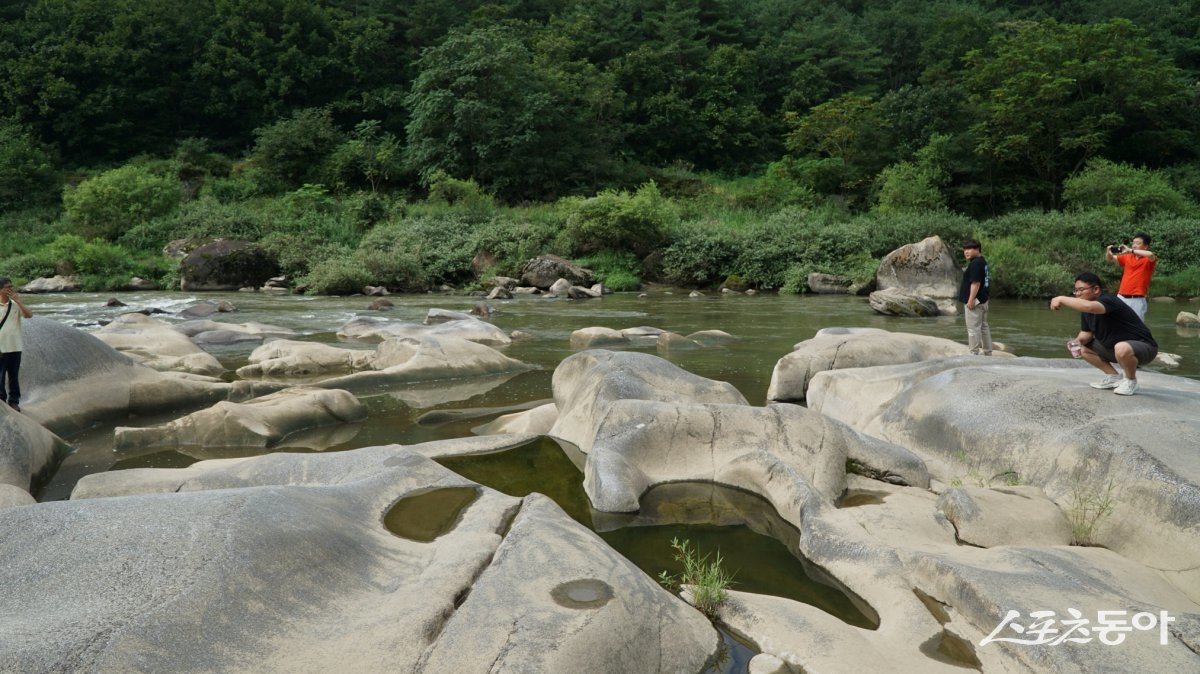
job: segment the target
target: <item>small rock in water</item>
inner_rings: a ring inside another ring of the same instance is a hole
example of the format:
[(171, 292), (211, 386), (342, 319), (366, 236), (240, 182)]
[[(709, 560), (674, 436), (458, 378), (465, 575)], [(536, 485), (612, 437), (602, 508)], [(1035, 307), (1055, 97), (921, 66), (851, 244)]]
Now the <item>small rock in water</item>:
[(114, 297), (108, 299), (105, 305), (107, 307), (123, 307), (127, 305)]
[(378, 311), (391, 310), (395, 305), (389, 300), (380, 298), (373, 301), (367, 308), (369, 310)]

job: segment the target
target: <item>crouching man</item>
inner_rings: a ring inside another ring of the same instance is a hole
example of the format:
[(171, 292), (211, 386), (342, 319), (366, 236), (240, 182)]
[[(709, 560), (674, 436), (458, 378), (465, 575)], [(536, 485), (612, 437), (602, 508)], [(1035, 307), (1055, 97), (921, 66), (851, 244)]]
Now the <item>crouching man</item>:
[[(1103, 292), (1102, 283), (1098, 276), (1090, 272), (1083, 272), (1076, 277), (1073, 293), (1074, 297), (1058, 296), (1051, 300), (1050, 307), (1053, 311), (1065, 306), (1081, 313), (1080, 331), (1076, 339), (1082, 347), (1082, 356), (1087, 362), (1105, 373), (1105, 378), (1090, 385), (1098, 389), (1112, 389), (1117, 395), (1133, 395), (1138, 389), (1136, 374), (1138, 366), (1150, 363), (1157, 355), (1158, 347), (1149, 329), (1131, 308), (1114, 295)], [(1117, 363), (1123, 372), (1119, 374), (1110, 363)]]

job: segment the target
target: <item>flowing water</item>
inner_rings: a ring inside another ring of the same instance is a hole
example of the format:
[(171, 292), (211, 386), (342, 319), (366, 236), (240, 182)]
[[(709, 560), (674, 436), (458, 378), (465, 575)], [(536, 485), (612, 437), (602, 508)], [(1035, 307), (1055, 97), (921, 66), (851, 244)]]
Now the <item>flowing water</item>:
[[(551, 397), (551, 377), (556, 364), (573, 353), (568, 340), (573, 330), (594, 325), (622, 329), (648, 325), (683, 334), (715, 328), (733, 334), (737, 340), (718, 347), (658, 354), (693, 373), (734, 384), (753, 405), (763, 405), (775, 362), (824, 326), (872, 327), (937, 336), (966, 342), (962, 318), (903, 319), (874, 314), (864, 298), (843, 296), (715, 295), (690, 299), (686, 291), (652, 290), (644, 298), (630, 292), (582, 302), (530, 297), (488, 303), (494, 311), (490, 321), (508, 332), (520, 330), (533, 336), (503, 349), (506, 354), (539, 368), (516, 376), (400, 387), (361, 397), (369, 415), (366, 422), (291, 437), (269, 451), (333, 451), (392, 443), (409, 444), (471, 435), (471, 429), (505, 411), (527, 407)], [(638, 516), (608, 515), (592, 511), (583, 492), (580, 470), (552, 441), (546, 440), (499, 455), (445, 460), (443, 464), (482, 484), (518, 496), (537, 491), (552, 497), (564, 510), (650, 574), (678, 570), (668, 543), (675, 537), (690, 539), (703, 552), (721, 552), (728, 567), (738, 572), (734, 589), (769, 592), (815, 605), (852, 624), (873, 629), (878, 623), (871, 609), (792, 553), (796, 533), (757, 497), (703, 485), (673, 486), (649, 491)], [(263, 322), (297, 331), (297, 338), (337, 343), (336, 330), (356, 315), (420, 322), (431, 307), (468, 312), (481, 298), (440, 295), (393, 296), (394, 310), (371, 312), (366, 297), (310, 297), (228, 293), (117, 293), (127, 308), (104, 307), (108, 294), (28, 296), (27, 303), (38, 314), (92, 331), (121, 312), (155, 307), (172, 313), (200, 301), (230, 300), (240, 311), (211, 316), (219, 322)], [(113, 427), (157, 424), (193, 410), (181, 410), (170, 416), (123, 419), (65, 438), (76, 449), (36, 494), (42, 500), (66, 499), (77, 480), (90, 473), (137, 467), (182, 467), (203, 459), (261, 454), (261, 449), (187, 447), (119, 455), (112, 449)], [(1066, 358), (1065, 340), (1077, 332), (1079, 316), (1071, 311), (1051, 312), (1046, 302), (993, 300), (990, 315), (992, 337), (1019, 355)], [(1195, 304), (1151, 303), (1147, 322), (1164, 352), (1181, 355), (1181, 365), (1169, 373), (1200, 379), (1200, 331), (1177, 328), (1173, 320), (1179, 310), (1196, 311)], [(212, 352), (231, 371), (244, 364), (254, 345), (242, 344)], [(725, 635), (733, 659), (741, 667), (750, 654)], [(872, 502), (871, 495), (850, 495), (843, 507)], [(170, 313), (156, 316), (170, 323), (184, 320)]]

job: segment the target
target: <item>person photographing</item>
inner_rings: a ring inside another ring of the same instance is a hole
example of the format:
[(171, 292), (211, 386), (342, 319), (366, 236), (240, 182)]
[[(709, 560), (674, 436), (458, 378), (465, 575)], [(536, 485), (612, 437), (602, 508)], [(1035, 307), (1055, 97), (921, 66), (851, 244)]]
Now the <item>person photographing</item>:
[[(1050, 302), (1050, 309), (1056, 311), (1063, 307), (1081, 312), (1080, 330), (1074, 341), (1078, 343), (1081, 357), (1106, 375), (1103, 379), (1089, 385), (1098, 389), (1110, 389), (1118, 395), (1132, 395), (1138, 391), (1137, 368), (1153, 361), (1158, 352), (1158, 346), (1149, 329), (1133, 310), (1115, 295), (1104, 293), (1100, 278), (1092, 272), (1082, 272), (1076, 278), (1072, 297), (1056, 296)], [(1117, 363), (1123, 372), (1119, 374), (1111, 363)]]
[(32, 313), (21, 301), (9, 278), (0, 276), (0, 399), (18, 412), (21, 394), (19, 382), (19, 373), (23, 348), (22, 329), (21, 321), (32, 317)]
[(1147, 296), (1151, 279), (1157, 263), (1157, 257), (1149, 248), (1151, 237), (1145, 233), (1138, 233), (1133, 239), (1130, 245), (1121, 244), (1107, 247), (1106, 258), (1111, 262), (1115, 262), (1123, 268), (1122, 278), (1118, 291), (1118, 297), (1133, 309), (1140, 319), (1145, 322), (1148, 304)]

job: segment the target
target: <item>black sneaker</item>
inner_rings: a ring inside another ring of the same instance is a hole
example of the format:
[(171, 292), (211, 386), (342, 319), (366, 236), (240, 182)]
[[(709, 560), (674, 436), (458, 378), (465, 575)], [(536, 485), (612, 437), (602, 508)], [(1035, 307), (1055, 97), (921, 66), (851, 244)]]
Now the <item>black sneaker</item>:
[(21, 410), (18, 403), (8, 402), (9, 406), (15, 411), (20, 412)]

